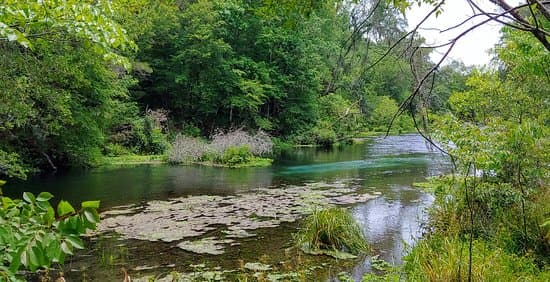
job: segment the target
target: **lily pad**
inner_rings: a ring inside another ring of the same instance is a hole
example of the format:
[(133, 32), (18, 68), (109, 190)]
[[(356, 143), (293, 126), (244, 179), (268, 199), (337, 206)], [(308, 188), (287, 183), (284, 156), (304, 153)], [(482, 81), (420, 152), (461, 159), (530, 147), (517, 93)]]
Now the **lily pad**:
[(258, 262), (252, 263), (249, 262), (245, 264), (244, 267), (245, 268), (249, 270), (256, 271), (267, 271), (272, 269), (270, 265), (264, 264)]
[[(310, 214), (316, 206), (337, 205), (347, 205), (360, 202), (364, 202), (375, 197), (370, 194), (361, 194), (356, 191), (361, 185), (353, 184), (353, 180), (347, 180), (333, 183), (322, 182), (299, 185), (288, 185), (277, 188), (258, 188), (233, 195), (225, 196), (210, 196), (206, 195), (182, 197), (166, 200), (157, 200), (148, 202), (141, 207), (127, 206), (105, 212), (101, 214), (104, 218), (98, 226), (98, 233), (115, 231), (125, 239), (132, 239), (171, 242), (183, 240), (187, 238), (202, 236), (215, 230), (222, 231), (218, 241), (228, 238), (243, 238), (255, 236), (251, 230), (266, 228), (277, 227), (283, 222), (293, 222), (305, 215)], [(185, 241), (182, 245), (199, 253), (203, 253)], [(221, 249), (212, 248), (211, 253), (219, 253)]]
[(223, 244), (228, 244), (234, 242), (234, 240), (228, 239), (222, 240), (218, 240), (214, 237), (207, 237), (209, 238), (204, 238), (200, 240), (192, 241), (186, 241), (182, 242), (177, 245), (181, 249), (199, 254), (204, 254), (219, 255), (224, 253), (224, 248)]

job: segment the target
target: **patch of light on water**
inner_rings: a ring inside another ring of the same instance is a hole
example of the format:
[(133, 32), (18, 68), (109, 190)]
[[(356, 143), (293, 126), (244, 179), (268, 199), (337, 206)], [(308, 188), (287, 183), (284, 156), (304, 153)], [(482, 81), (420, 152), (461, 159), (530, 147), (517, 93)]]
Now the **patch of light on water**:
[(288, 167), (284, 170), (280, 172), (282, 175), (293, 174), (316, 173), (342, 170), (359, 169), (367, 169), (401, 167), (409, 165), (426, 165), (428, 161), (425, 157), (394, 157), (390, 158), (377, 158), (373, 159), (349, 161), (329, 163), (296, 166)]

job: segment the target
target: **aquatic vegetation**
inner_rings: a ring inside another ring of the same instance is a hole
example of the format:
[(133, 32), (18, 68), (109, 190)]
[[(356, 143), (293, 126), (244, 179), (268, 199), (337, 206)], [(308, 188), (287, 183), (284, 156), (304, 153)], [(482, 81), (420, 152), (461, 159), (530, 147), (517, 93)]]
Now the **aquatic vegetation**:
[[(318, 205), (344, 205), (366, 201), (376, 197), (369, 194), (361, 194), (356, 191), (359, 186), (354, 186), (350, 183), (321, 183), (309, 183), (303, 186), (287, 186), (282, 189), (259, 188), (252, 192), (226, 196), (192, 196), (172, 199), (165, 201), (151, 201), (147, 203), (141, 209), (124, 206), (119, 210), (115, 208), (102, 214), (104, 218), (98, 228), (99, 232), (105, 232), (114, 231), (127, 239), (171, 242), (204, 235), (209, 232), (220, 230), (217, 240), (208, 242), (218, 246), (233, 243), (231, 239), (243, 238), (256, 236), (251, 230), (262, 228), (276, 227), (285, 222), (293, 222), (305, 215), (311, 213)], [(178, 246), (190, 251), (197, 250), (190, 242)], [(218, 254), (222, 248), (215, 247), (210, 254)], [(135, 213), (126, 213), (127, 209)]]
[(235, 242), (234, 240), (230, 239), (218, 240), (214, 237), (209, 237), (194, 241), (184, 241), (176, 245), (181, 249), (199, 254), (205, 254), (218, 255), (224, 253), (223, 248), (224, 248), (222, 244), (227, 244)]
[(249, 262), (244, 265), (244, 268), (249, 270), (256, 271), (267, 271), (272, 269), (273, 268), (269, 265), (263, 264), (258, 262), (252, 263)]
[(366, 252), (369, 247), (360, 228), (349, 211), (343, 208), (330, 208), (326, 209), (318, 209), (305, 219), (305, 225), (295, 236), (296, 243), (304, 252), (314, 254), (324, 254), (344, 259), (347, 258), (352, 258), (359, 254)]

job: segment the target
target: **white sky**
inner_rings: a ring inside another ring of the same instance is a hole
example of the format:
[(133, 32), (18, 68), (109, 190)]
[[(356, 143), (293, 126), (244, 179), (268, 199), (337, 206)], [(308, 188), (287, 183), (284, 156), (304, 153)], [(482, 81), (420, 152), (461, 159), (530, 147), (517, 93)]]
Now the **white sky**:
[[(491, 58), (489, 51), (499, 41), (501, 24), (492, 21), (480, 27), (479, 27), (460, 39), (451, 52), (449, 57), (462, 62), (467, 65), (481, 65), (488, 64)], [(454, 26), (463, 21), (473, 14), (471, 9), (465, 0), (449, 0), (444, 5), (444, 11), (436, 19), (435, 14), (421, 26), (424, 28), (418, 31), (422, 37), (426, 38), (426, 45), (436, 45), (448, 42), (449, 40), (476, 23), (486, 19), (485, 17), (478, 17), (478, 20), (472, 21), (457, 29), (443, 33), (428, 28), (434, 28), (443, 29)], [(417, 25), (431, 10), (431, 6), (425, 5), (421, 7), (415, 6), (405, 14), (409, 23), (409, 29)], [(477, 1), (477, 3), (487, 11), (497, 12), (498, 10), (495, 5), (488, 3), (490, 1)], [(439, 61), (442, 54), (446, 51), (448, 46), (432, 52), (431, 57), (433, 61)], [(519, 1), (510, 1), (512, 5)]]

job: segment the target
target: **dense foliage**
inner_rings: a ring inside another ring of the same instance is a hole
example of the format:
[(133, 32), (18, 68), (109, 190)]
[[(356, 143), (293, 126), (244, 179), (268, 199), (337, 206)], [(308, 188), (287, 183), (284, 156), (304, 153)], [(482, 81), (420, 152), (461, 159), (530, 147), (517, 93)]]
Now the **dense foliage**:
[(494, 273), (498, 273), (498, 279), (521, 279), (537, 281), (546, 281), (550, 275), (548, 271), (550, 244), (547, 224), (550, 214), (548, 181), (549, 145), (549, 125), (550, 112), (547, 105), (550, 94), (550, 82), (547, 71), (550, 67), (550, 54), (532, 38), (521, 32), (504, 28), (502, 43), (495, 48), (500, 68), (474, 71), (467, 80), (467, 90), (451, 94), (449, 101), (451, 112), (436, 119), (437, 138), (456, 159), (457, 168), (462, 176), (432, 180), (437, 201), (431, 211), (430, 234), (408, 257), (407, 270), (411, 279), (428, 280), (467, 280), (492, 281)]
[[(397, 9), (385, 2), (377, 3), (368, 0), (338, 3), (323, 0), (316, 4), (287, 2), (279, 6), (270, 1), (214, 0), (186, 1), (119, 0), (115, 1), (10, 1), (0, 4), (0, 84), (3, 91), (0, 102), (0, 175), (23, 178), (30, 172), (74, 166), (99, 165), (102, 156), (118, 156), (132, 154), (165, 154), (171, 141), (178, 134), (210, 138), (219, 130), (243, 128), (250, 132), (261, 130), (281, 139), (295, 143), (330, 145), (366, 131), (384, 131), (394, 111), (410, 92), (413, 78), (404, 58), (397, 56), (402, 49), (388, 55), (388, 63), (366, 68), (379, 59), (388, 44), (396, 40), (404, 31), (405, 21)], [(410, 117), (403, 116), (393, 125), (396, 131), (413, 130)]]

